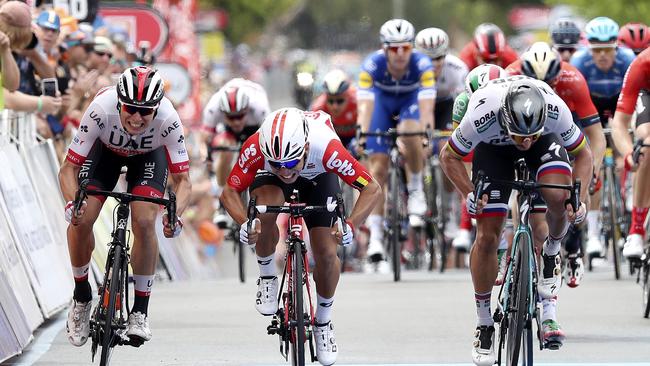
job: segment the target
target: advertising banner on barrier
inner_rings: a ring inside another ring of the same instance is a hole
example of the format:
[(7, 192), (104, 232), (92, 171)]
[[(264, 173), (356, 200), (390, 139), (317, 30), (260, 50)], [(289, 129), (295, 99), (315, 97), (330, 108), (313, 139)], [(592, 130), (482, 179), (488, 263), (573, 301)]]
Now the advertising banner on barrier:
[[(4, 312), (0, 306), (0, 335), (3, 335), (0, 338), (0, 363), (22, 352), (22, 348), (13, 333), (13, 330), (10, 324), (7, 316)], [(0, 301), (3, 300), (0, 293)]]
[(5, 213), (12, 223), (12, 234), (24, 264), (41, 309), (45, 317), (49, 317), (68, 303), (72, 294), (73, 284), (70, 264), (66, 247), (60, 243), (56, 243), (47, 226), (47, 220), (40, 209), (33, 186), (30, 182), (28, 174), (18, 152), (13, 145), (0, 147), (0, 161), (6, 162), (3, 172), (0, 176), (0, 191), (6, 201)]

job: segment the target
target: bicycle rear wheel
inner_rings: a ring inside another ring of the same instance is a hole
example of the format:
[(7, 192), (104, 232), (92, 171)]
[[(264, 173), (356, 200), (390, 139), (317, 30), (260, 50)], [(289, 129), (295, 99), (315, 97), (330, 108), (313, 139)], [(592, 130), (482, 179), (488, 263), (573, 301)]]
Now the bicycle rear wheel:
[[(112, 351), (117, 335), (113, 327), (113, 324), (115, 320), (117, 299), (121, 292), (122, 247), (121, 245), (113, 245), (113, 258), (111, 267), (106, 269), (112, 271), (110, 282), (108, 285), (108, 302), (103, 305), (107, 305), (105, 312), (103, 332), (101, 345), (102, 347), (100, 361), (100, 366), (105, 366), (109, 365)], [(105, 294), (102, 294), (102, 302)]]
[[(644, 318), (650, 318), (650, 259), (646, 258), (645, 262), (642, 267), (643, 295), (643, 314)], [(646, 255), (650, 254), (647, 251)]]
[(605, 178), (607, 181), (607, 194), (608, 206), (609, 206), (607, 218), (610, 230), (608, 244), (612, 252), (612, 260), (614, 265), (615, 279), (620, 279), (621, 254), (618, 248), (618, 242), (621, 237), (621, 233), (617, 221), (618, 208), (621, 202), (617, 198), (618, 191), (616, 187), (615, 180), (616, 178), (612, 166), (607, 166)]
[(292, 297), (293, 307), (292, 312), (294, 316), (289, 318), (295, 325), (292, 330), (291, 355), (292, 365), (305, 366), (305, 342), (306, 338), (305, 327), (305, 317), (303, 295), (303, 257), (300, 245), (297, 245), (293, 254), (293, 280)]
[[(531, 245), (530, 238), (527, 234), (517, 235), (518, 240), (517, 247), (518, 248), (515, 260), (514, 275), (514, 280), (509, 299), (508, 309), (507, 342), (507, 356), (506, 365), (517, 365), (520, 358), (523, 354), (522, 343), (524, 342), (523, 335), (528, 316), (528, 301), (530, 266), (529, 258)], [(532, 347), (528, 347), (532, 359)]]

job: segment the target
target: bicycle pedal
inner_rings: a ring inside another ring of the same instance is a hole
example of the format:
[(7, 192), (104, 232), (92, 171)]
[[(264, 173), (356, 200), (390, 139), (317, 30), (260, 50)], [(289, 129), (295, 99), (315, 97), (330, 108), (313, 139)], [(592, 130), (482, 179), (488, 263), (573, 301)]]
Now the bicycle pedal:
[(551, 350), (558, 350), (562, 347), (563, 343), (562, 342), (557, 340), (549, 339), (550, 340), (546, 340), (544, 344), (544, 348)]
[(129, 340), (127, 344), (134, 347), (138, 348), (141, 346), (145, 343), (145, 340), (139, 337), (135, 336), (128, 336)]

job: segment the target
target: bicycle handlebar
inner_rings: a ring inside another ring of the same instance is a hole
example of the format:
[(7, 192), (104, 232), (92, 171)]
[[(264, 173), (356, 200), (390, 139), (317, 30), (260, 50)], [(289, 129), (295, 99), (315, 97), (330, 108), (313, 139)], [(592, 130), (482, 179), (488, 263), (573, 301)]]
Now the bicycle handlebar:
[(495, 183), (507, 186), (520, 192), (530, 193), (542, 188), (561, 189), (570, 191), (570, 196), (567, 201), (572, 207), (575, 212), (580, 207), (580, 198), (581, 182), (579, 178), (571, 185), (539, 183), (533, 180), (518, 180), (514, 181), (494, 179), (488, 178), (482, 170), (478, 172), (475, 187), (475, 197), (478, 201), (483, 194), (484, 188), (484, 184), (488, 182)]
[(638, 165), (640, 156), (644, 154), (641, 151), (643, 147), (650, 147), (650, 144), (645, 144), (644, 145), (643, 140), (637, 140), (634, 145), (632, 154), (632, 158), (635, 165)]
[(87, 179), (82, 181), (75, 195), (74, 208), (74, 214), (77, 215), (83, 204), (83, 201), (89, 196), (99, 196), (112, 197), (124, 204), (136, 201), (153, 203), (165, 206), (169, 221), (169, 227), (172, 232), (175, 231), (177, 222), (176, 215), (176, 195), (170, 188), (168, 191), (169, 199), (136, 195), (124, 192), (117, 192), (93, 189), (89, 190), (87, 187), (90, 181)]

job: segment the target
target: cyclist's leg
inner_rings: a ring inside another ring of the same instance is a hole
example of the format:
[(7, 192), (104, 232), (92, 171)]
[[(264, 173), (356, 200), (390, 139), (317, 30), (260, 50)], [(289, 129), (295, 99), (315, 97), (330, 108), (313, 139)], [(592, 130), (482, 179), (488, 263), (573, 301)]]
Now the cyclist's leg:
[[(633, 201), (632, 220), (629, 232), (623, 253), (626, 257), (633, 258), (640, 257), (643, 252), (643, 246), (646, 236), (645, 223), (650, 205), (650, 188), (647, 183), (650, 178), (650, 148), (643, 148), (643, 155), (633, 181)], [(641, 113), (638, 112), (635, 133), (636, 139), (643, 140), (644, 144), (650, 144), (650, 95), (644, 89), (639, 97), (638, 103), (644, 106)]]
[[(408, 208), (409, 214), (421, 216), (426, 212), (426, 200), (423, 189), (423, 178), (424, 152), (422, 144), (422, 137), (417, 136), (411, 137), (401, 137), (400, 139), (403, 144), (403, 151), (407, 169), (406, 168), (407, 187), (409, 194)], [(421, 132), (425, 129), (419, 120), (420, 118), (417, 97), (417, 93), (412, 93), (408, 95), (401, 97), (401, 104), (399, 124), (397, 127), (400, 132)]]

